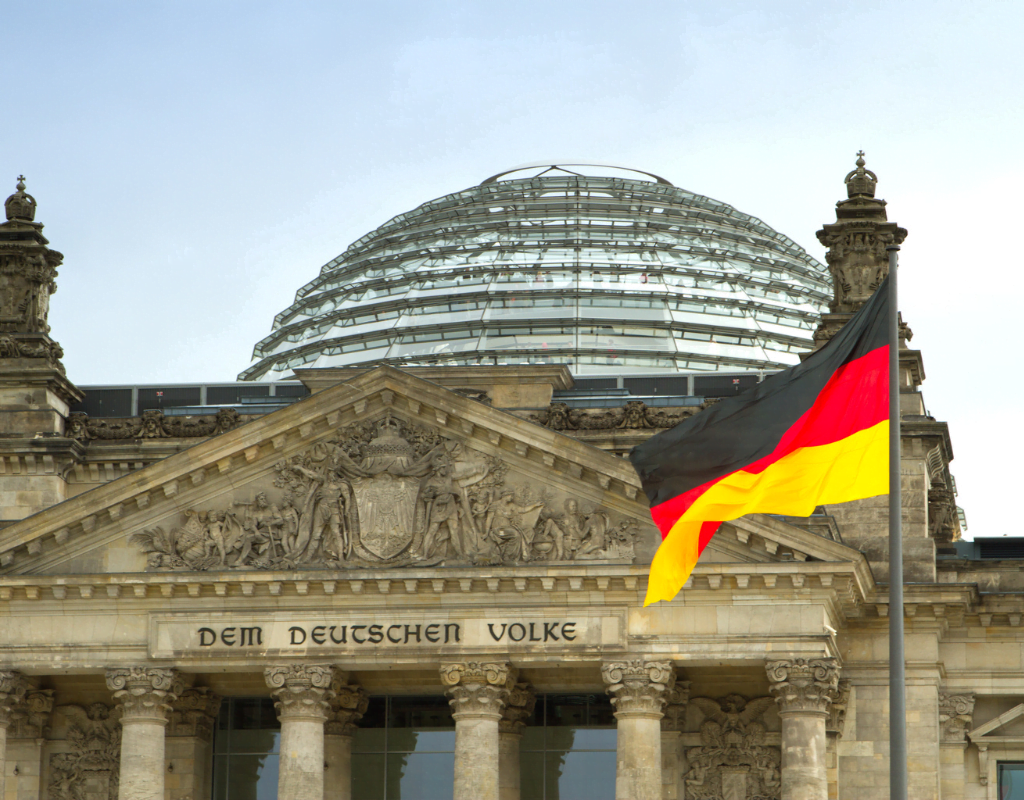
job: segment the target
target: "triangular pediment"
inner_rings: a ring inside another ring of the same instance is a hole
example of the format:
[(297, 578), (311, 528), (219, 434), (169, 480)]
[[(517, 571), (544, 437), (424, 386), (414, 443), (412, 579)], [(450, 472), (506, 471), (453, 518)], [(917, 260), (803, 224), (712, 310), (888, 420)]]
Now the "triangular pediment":
[(1024, 742), (1024, 704), (1019, 704), (991, 720), (968, 732), (968, 736), (974, 744), (995, 743), (1000, 742), (1007, 743), (1011, 742), (1018, 743)]
[(379, 567), (523, 563), (527, 561), (638, 563), (649, 561), (659, 541), (634, 471), (627, 461), (392, 367), (381, 367), (38, 513), (0, 531), (0, 570), (6, 574), (117, 573), (152, 571), (226, 571), (268, 569), (353, 569)]
[(851, 562), (863, 560), (860, 552), (817, 531), (827, 529), (827, 525), (810, 518), (802, 520), (758, 514), (724, 523), (717, 534), (711, 539), (698, 565), (714, 563), (773, 563), (814, 561), (835, 562)]

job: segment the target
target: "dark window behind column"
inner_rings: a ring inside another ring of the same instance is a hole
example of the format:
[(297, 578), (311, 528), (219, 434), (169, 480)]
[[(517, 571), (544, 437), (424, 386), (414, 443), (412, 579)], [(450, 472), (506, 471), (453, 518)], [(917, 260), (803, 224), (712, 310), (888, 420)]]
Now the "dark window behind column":
[(278, 787), (278, 760), (280, 728), (272, 698), (227, 698), (223, 702), (214, 739), (213, 800), (276, 800)]

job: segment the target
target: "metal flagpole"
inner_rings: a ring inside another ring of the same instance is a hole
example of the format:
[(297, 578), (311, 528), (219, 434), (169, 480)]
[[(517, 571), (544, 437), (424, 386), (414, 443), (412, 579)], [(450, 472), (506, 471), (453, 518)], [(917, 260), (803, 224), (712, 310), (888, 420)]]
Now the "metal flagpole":
[(890, 800), (907, 800), (908, 794), (905, 674), (902, 534), (901, 529), (901, 449), (898, 306), (897, 278), (899, 245), (891, 245), (887, 247), (889, 261), (889, 411), (890, 431), (889, 454), (889, 701), (890, 743)]

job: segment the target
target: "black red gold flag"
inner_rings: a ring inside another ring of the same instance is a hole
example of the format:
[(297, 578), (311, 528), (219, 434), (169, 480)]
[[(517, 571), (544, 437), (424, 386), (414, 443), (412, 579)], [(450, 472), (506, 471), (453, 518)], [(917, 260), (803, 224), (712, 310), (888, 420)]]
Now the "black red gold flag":
[(685, 583), (703, 550), (722, 522), (753, 513), (807, 516), (818, 506), (889, 493), (888, 461), (889, 400), (888, 277), (858, 313), (826, 344), (799, 365), (773, 375), (743, 393), (725, 399), (634, 448), (630, 456), (649, 498), (652, 516), (663, 537), (652, 564), (645, 604), (673, 598)]

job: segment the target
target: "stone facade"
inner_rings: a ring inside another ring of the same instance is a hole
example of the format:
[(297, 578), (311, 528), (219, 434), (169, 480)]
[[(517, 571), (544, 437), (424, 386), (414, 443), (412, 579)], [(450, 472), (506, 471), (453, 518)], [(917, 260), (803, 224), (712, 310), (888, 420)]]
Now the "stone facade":
[[(0, 491), (6, 524), (0, 531), (0, 767), (4, 797), (26, 800), (210, 800), (215, 722), (224, 697), (259, 696), (274, 700), (281, 729), (279, 797), (351, 800), (352, 741), (373, 697), (399, 692), (448, 697), (455, 721), (455, 798), (520, 800), (520, 749), (541, 694), (571, 691), (612, 696), (617, 730), (615, 796), (623, 800), (870, 799), (887, 796), (887, 615), (906, 614), (911, 798), (995, 798), (998, 763), (1024, 759), (1024, 586), (1019, 563), (981, 564), (949, 558), (958, 531), (949, 467), (952, 451), (946, 426), (924, 414), (920, 353), (902, 349), (906, 605), (888, 608), (884, 498), (845, 504), (808, 519), (755, 516), (724, 524), (678, 599), (644, 609), (647, 568), (659, 541), (635, 473), (620, 456), (635, 444), (701, 408), (658, 410), (628, 401), (621, 409), (571, 409), (551, 397), (573, 383), (564, 366), (300, 370), (311, 397), (264, 417), (217, 413), (185, 422), (152, 413), (133, 419), (97, 421), (68, 413), (79, 392), (67, 379), (45, 318), (59, 256), (42, 239), (32, 200), (20, 184), (0, 233), (4, 312), (0, 320), (0, 395), (5, 398), (0, 443)], [(845, 320), (880, 278), (885, 244), (904, 238), (873, 197), (874, 177), (859, 163), (837, 221), (822, 231), (838, 293), (818, 339)]]

